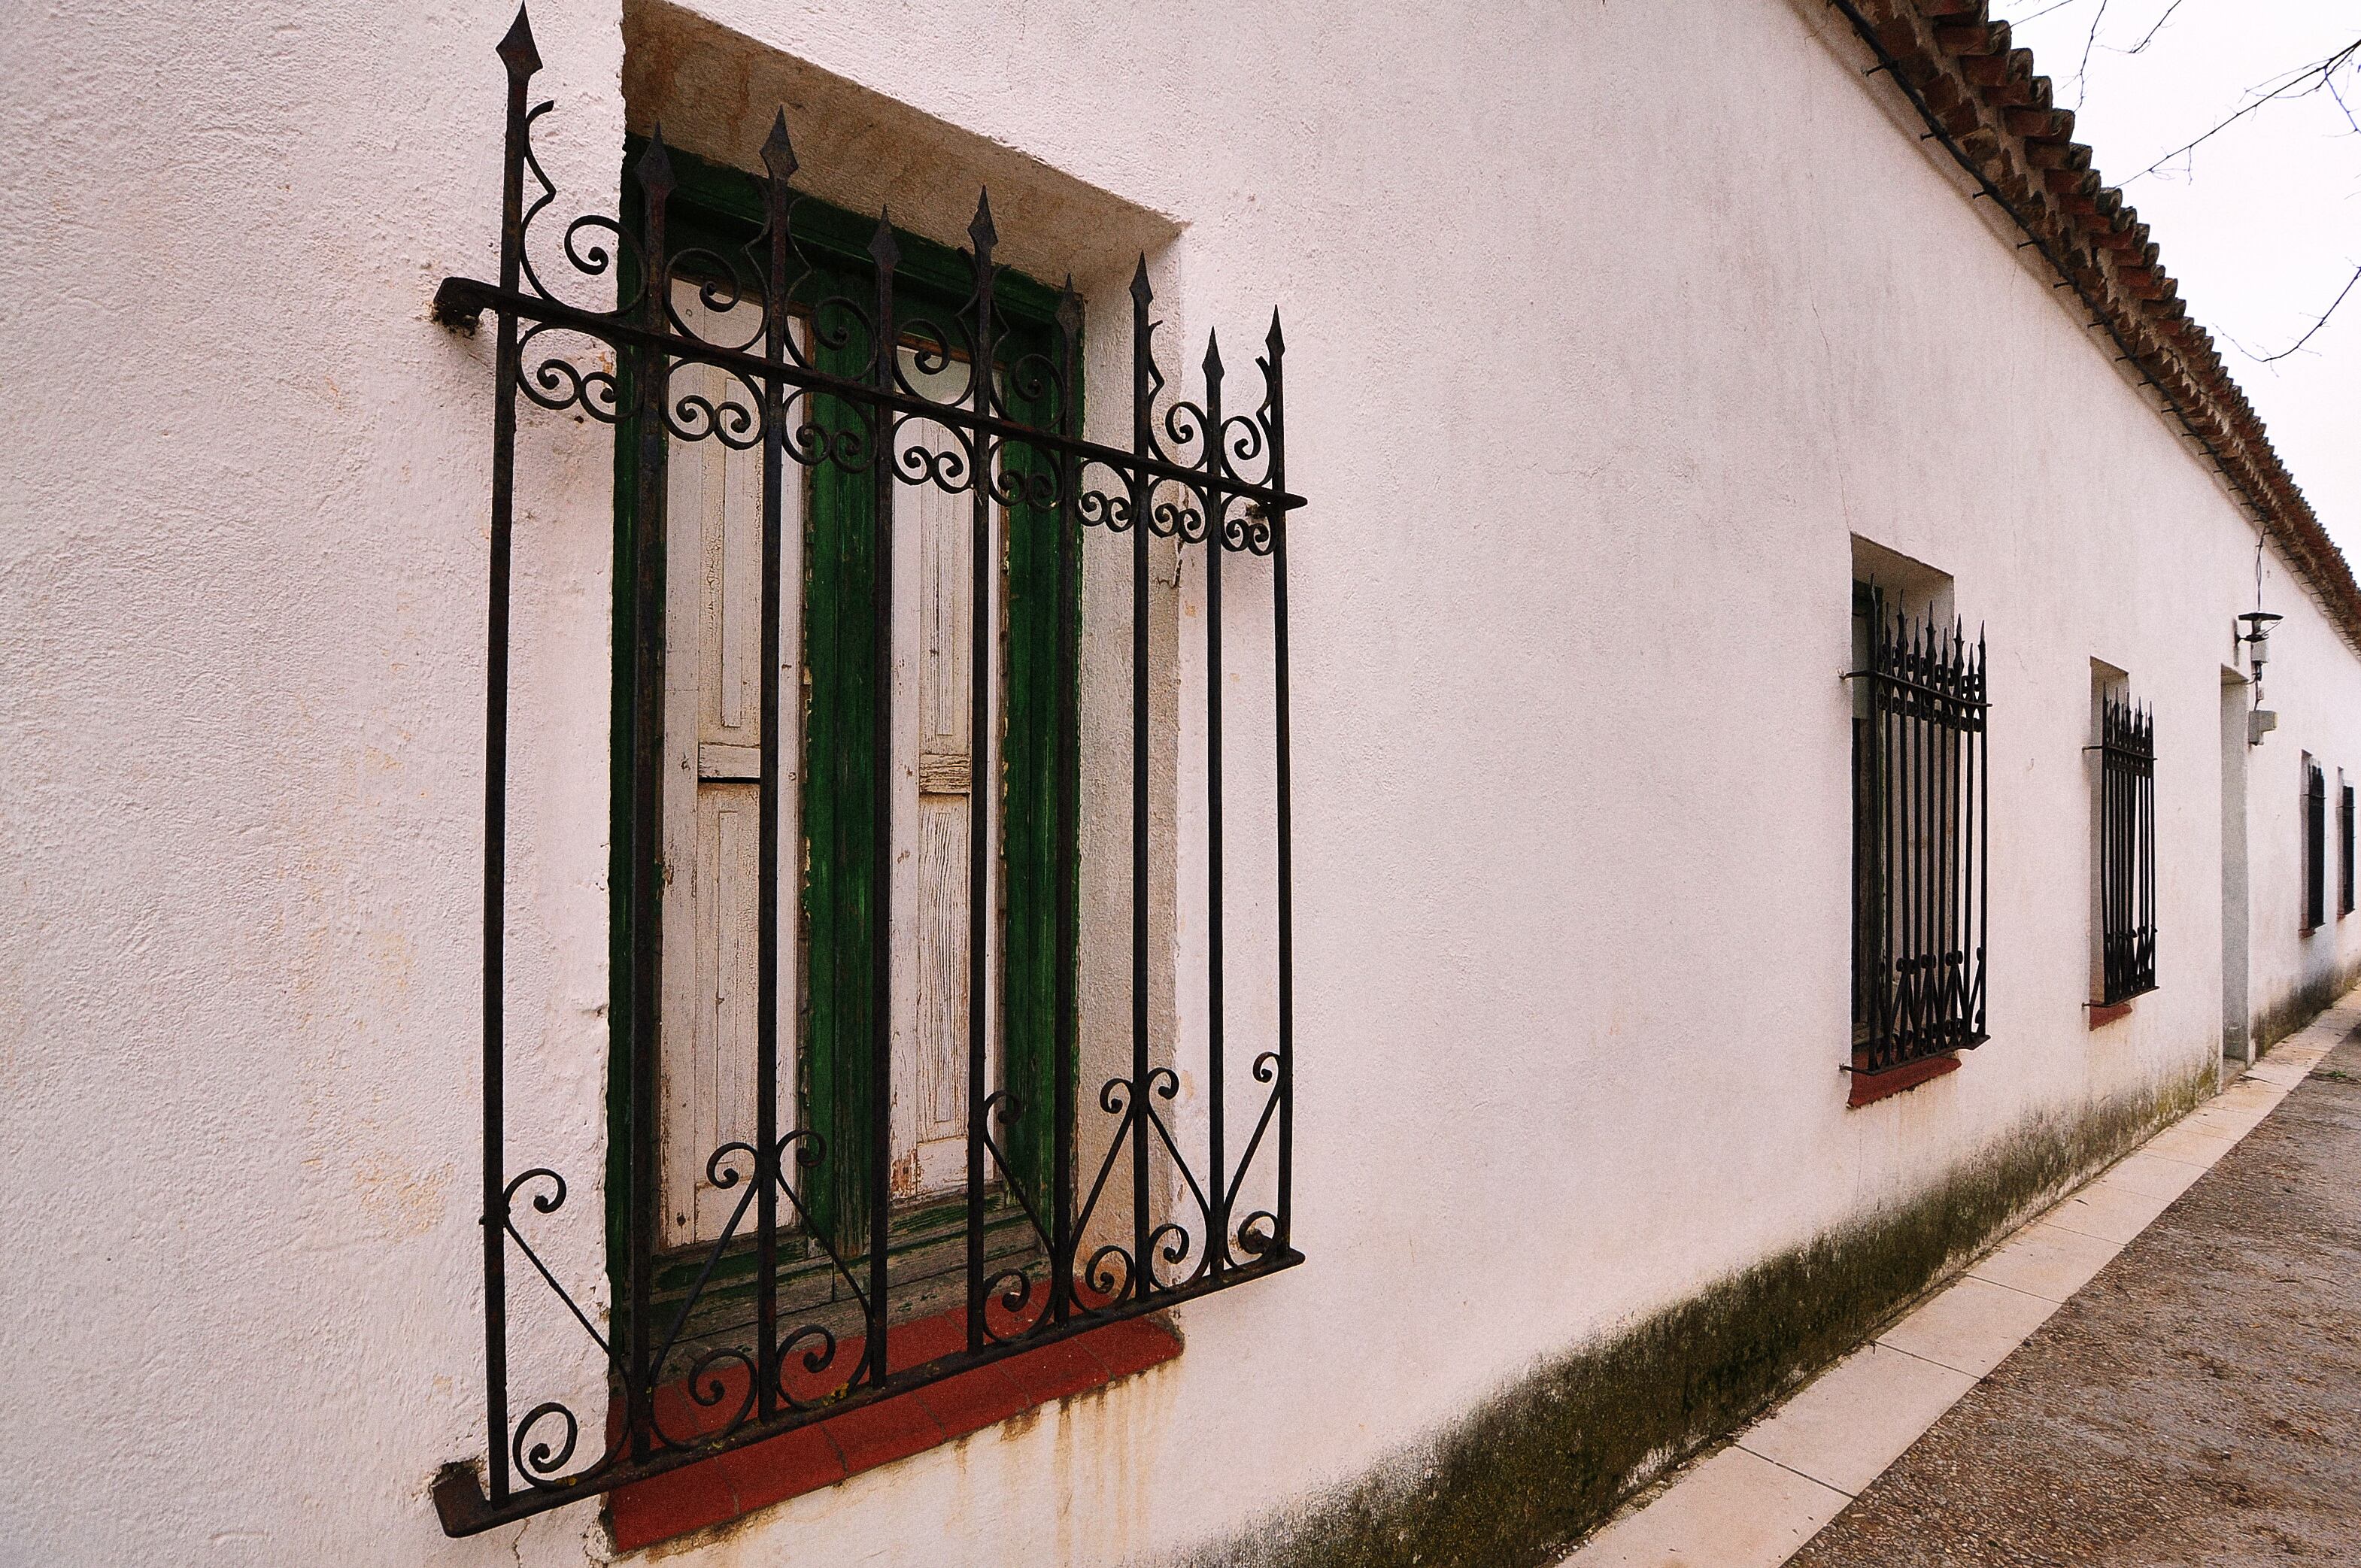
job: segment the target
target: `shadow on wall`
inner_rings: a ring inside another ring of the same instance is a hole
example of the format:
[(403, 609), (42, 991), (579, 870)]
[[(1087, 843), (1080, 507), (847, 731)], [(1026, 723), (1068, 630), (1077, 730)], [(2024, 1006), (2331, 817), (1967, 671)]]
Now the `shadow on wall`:
[(1631, 1495), (1855, 1346), (1936, 1284), (1967, 1265), (1992, 1238), (2212, 1095), (2216, 1069), (2204, 1068), (2070, 1121), (2037, 1119), (1919, 1198), (1760, 1263), (1603, 1341), (1539, 1365), (1446, 1430), (1337, 1490), (1312, 1497), (1222, 1543), (1177, 1559), (1176, 1568), (1513, 1568), (1554, 1562)]

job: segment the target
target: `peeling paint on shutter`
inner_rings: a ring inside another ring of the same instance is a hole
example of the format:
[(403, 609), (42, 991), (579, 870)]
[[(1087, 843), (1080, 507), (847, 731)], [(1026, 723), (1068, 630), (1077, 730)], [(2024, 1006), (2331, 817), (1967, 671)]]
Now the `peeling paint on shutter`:
[[(756, 1136), (759, 791), (761, 748), (761, 451), (709, 439), (669, 444), (664, 837), (662, 1239), (668, 1248), (719, 1237), (745, 1189), (714, 1187), (706, 1168), (715, 1148)], [(795, 1103), (795, 941), (781, 941), (780, 1104), (787, 1119)], [(673, 371), (671, 395), (752, 407), (754, 395), (721, 370), (684, 363)], [(790, 485), (783, 498), (784, 579), (800, 582), (801, 486)], [(781, 690), (798, 692), (799, 596), (789, 591), (783, 605)], [(793, 734), (783, 738), (781, 800), (784, 821), (798, 822)], [(675, 288), (677, 308), (697, 326), (708, 327), (693, 284)], [(783, 915), (794, 908), (793, 894), (782, 894)], [(790, 841), (782, 864), (797, 861)]]

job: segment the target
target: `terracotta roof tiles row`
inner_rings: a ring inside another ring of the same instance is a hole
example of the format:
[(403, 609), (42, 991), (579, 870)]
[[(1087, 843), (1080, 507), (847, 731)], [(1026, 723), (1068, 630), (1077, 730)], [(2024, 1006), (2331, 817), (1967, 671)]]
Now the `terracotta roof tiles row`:
[(2009, 24), (1992, 20), (1982, 0), (1830, 0), (1862, 37), (1939, 140), (2041, 251), (2189, 434), (2201, 446), (2354, 645), (2361, 651), (2361, 587), (2274, 449), (2259, 417), (2230, 375), (2208, 331), (2192, 318), (2137, 211), (2093, 169), (2092, 148), (2074, 140), (2075, 115), (2054, 105), (2051, 80), (2036, 72), (2031, 50), (2014, 47)]

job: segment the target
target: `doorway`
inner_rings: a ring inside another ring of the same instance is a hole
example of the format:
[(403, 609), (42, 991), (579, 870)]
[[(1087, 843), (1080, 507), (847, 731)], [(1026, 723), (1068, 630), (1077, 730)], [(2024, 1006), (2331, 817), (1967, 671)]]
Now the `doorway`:
[(2254, 1059), (2249, 1003), (2249, 907), (2246, 815), (2249, 684), (2234, 670), (2224, 667), (2221, 688), (2221, 772), (2223, 1054), (2225, 1060), (2247, 1067)]

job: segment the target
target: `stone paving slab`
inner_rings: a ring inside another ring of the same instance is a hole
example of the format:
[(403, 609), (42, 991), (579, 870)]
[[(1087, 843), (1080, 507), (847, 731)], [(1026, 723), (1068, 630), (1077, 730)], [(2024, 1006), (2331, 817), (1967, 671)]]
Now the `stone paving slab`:
[(1576, 1554), (1584, 1568), (1776, 1568), (1850, 1501), (1849, 1496), (1739, 1447), (1729, 1447), (1699, 1464), (1655, 1504), (1610, 1529)]
[(2059, 1303), (1971, 1277), (1962, 1280), (1909, 1314), (1881, 1336), (1878, 1342), (1980, 1379), (1988, 1374), (2056, 1311)]
[[(1637, 1508), (1609, 1524), (1567, 1559), (1564, 1568), (1908, 1568), (1919, 1564), (2217, 1568), (2298, 1560), (2290, 1556), (2118, 1555), (2088, 1527), (2029, 1526), (2019, 1546), (1965, 1523), (1948, 1532), (1931, 1518), (1915, 1469), (1999, 1388), (2015, 1388), (2029, 1346), (2045, 1346), (2087, 1315), (2086, 1300), (2121, 1296), (2127, 1248), (2146, 1260), (2160, 1230), (2180, 1238), (2199, 1213), (2194, 1241), (2235, 1250), (2236, 1228), (2213, 1211), (2253, 1212), (2243, 1167), (2290, 1158), (2290, 1132), (2270, 1120), (2321, 1061), (2361, 1025), (2359, 1006), (2331, 1009), (2217, 1096), (1993, 1249), (1962, 1277)], [(2341, 1386), (2348, 1417), (2361, 1403), (2361, 1168), (2355, 1138), (2328, 1136), (2303, 1146), (2332, 1165), (2356, 1223), (2341, 1234), (2346, 1255), (2326, 1288), (2344, 1299), (2334, 1321), (2356, 1362)], [(2200, 1346), (2240, 1322), (2267, 1358), (2272, 1343), (2265, 1321), (2241, 1318), (2239, 1285), (2253, 1274), (2232, 1260), (2189, 1335)], [(2010, 1464), (1970, 1455), (1953, 1461), (1951, 1480), (2006, 1490), (2015, 1485)], [(2067, 1475), (2099, 1475), (2123, 1454), (2101, 1436), (2092, 1449), (2057, 1455)], [(2120, 1388), (2142, 1387), (2137, 1356), (2117, 1353), (2091, 1368)], [(2361, 1134), (2361, 1077), (2332, 1073), (2328, 1083), (2345, 1091), (2353, 1133)], [(2347, 1523), (2352, 1554), (2306, 1560), (2361, 1562), (2361, 1508)], [(2341, 1497), (2361, 1495), (2361, 1460), (2339, 1481)], [(2085, 1392), (2035, 1390), (2070, 1410), (2085, 1401)], [(2248, 1145), (2255, 1151), (2231, 1173), (2208, 1174)], [(2279, 1206), (2301, 1211), (2301, 1183), (2285, 1185)], [(2343, 1438), (2347, 1454), (2361, 1455), (2361, 1422)], [(2008, 1419), (2031, 1431), (2037, 1412), (2018, 1410)], [(2281, 1378), (2307, 1376), (2300, 1366), (2280, 1363)], [(2172, 1511), (2151, 1508), (2131, 1518), (2164, 1519)], [(2361, 1044), (2343, 1048), (2361, 1069)]]

